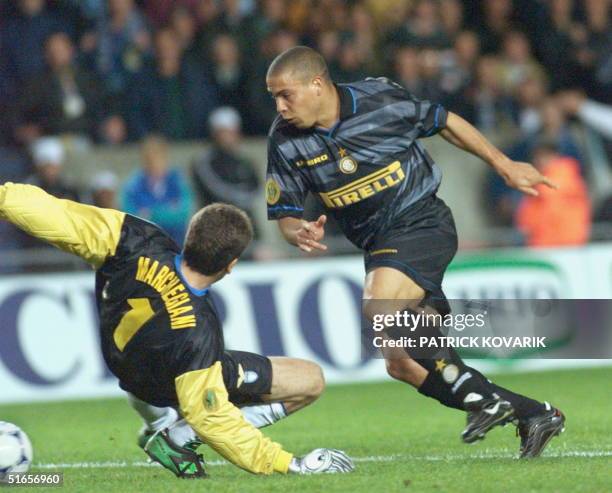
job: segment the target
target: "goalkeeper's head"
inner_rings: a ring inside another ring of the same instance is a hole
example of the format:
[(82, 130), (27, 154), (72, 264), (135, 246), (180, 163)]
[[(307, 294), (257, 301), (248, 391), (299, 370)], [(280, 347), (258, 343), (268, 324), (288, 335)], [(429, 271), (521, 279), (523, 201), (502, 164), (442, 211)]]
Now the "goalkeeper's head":
[(200, 274), (221, 279), (225, 274), (229, 273), (253, 238), (253, 227), (250, 219), (244, 211), (232, 205), (221, 203), (213, 203), (199, 210), (190, 220), (183, 248), (183, 258), (189, 267)]

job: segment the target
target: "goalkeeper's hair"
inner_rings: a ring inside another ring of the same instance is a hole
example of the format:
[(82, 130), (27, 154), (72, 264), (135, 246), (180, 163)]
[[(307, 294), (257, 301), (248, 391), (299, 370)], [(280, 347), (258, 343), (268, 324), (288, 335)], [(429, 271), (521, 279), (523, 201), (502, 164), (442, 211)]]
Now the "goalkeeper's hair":
[(183, 257), (189, 267), (204, 275), (213, 275), (222, 271), (235, 259), (239, 258), (253, 238), (253, 227), (251, 221), (245, 212), (234, 206), (222, 203), (213, 203), (199, 210), (192, 218), (188, 227), (183, 250)]

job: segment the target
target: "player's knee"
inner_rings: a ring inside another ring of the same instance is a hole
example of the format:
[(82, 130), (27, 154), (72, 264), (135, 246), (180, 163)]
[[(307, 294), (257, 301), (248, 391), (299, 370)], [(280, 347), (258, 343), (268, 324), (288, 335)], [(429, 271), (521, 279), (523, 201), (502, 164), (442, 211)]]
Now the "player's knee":
[(419, 305), (423, 298), (423, 290), (419, 287), (415, 285), (416, 289), (403, 296), (398, 296), (397, 293), (391, 294), (381, 291), (371, 290), (368, 292), (364, 292), (362, 307), (362, 313), (365, 320), (375, 320), (375, 316), (394, 315), (398, 312), (405, 310), (413, 311), (420, 310)]
[(368, 273), (365, 281), (363, 297), (366, 300), (403, 300), (407, 305), (416, 307), (424, 297), (425, 293), (424, 289), (411, 278), (405, 274), (395, 269), (386, 267), (379, 267)]
[(325, 388), (325, 380), (322, 368), (317, 364), (312, 362), (308, 362), (308, 369), (306, 374), (308, 375), (308, 384), (306, 387), (303, 397), (304, 401), (309, 404), (315, 401), (323, 392)]

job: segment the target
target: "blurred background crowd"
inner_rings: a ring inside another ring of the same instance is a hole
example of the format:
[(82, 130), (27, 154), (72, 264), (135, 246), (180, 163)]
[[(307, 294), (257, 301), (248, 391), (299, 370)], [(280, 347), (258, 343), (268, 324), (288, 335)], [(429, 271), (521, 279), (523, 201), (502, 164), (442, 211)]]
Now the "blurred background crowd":
[[(511, 228), (519, 234), (511, 242), (537, 246), (578, 245), (593, 239), (612, 239), (612, 233), (593, 233), (593, 222), (612, 225), (612, 173), (609, 162), (612, 127), (612, 35), (610, 24), (611, 0), (35, 0), (0, 0), (0, 180), (19, 180), (38, 184), (54, 195), (121, 209), (153, 219), (180, 240), (189, 214), (198, 206), (218, 199), (250, 209), (264, 207), (259, 166), (238, 150), (243, 138), (263, 139), (276, 112), (265, 86), (265, 73), (272, 58), (293, 45), (304, 44), (319, 50), (327, 60), (335, 82), (348, 82), (371, 76), (387, 76), (406, 87), (414, 96), (439, 102), (466, 118), (498, 143), (514, 159), (532, 162), (561, 185), (561, 191), (532, 199), (517, 196), (492, 174), (482, 182), (483, 204), (490, 226)], [(124, 180), (104, 169), (91, 169), (87, 181), (76, 187), (70, 184), (70, 169), (63, 169), (67, 147), (89, 150), (101, 147), (118, 149), (138, 144), (141, 158), (125, 165), (130, 171)], [(187, 166), (173, 167), (167, 149), (183, 141), (207, 143), (206, 150), (193, 155)], [(37, 246), (2, 224), (0, 248), (7, 252)]]

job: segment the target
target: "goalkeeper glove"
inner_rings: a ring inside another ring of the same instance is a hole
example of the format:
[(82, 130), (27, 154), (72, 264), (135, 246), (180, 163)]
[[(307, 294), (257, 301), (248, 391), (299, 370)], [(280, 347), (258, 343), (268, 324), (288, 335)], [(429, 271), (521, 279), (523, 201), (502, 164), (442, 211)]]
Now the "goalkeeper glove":
[(302, 457), (298, 458), (294, 457), (289, 466), (289, 472), (295, 474), (343, 473), (352, 472), (355, 468), (353, 462), (345, 452), (334, 449), (329, 449), (319, 448), (314, 450)]

